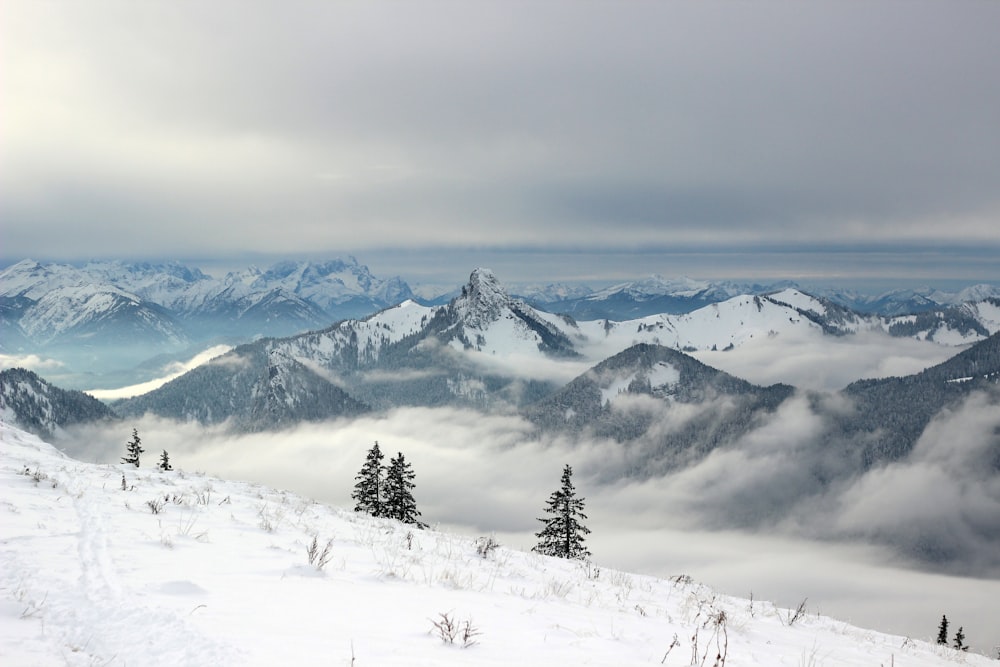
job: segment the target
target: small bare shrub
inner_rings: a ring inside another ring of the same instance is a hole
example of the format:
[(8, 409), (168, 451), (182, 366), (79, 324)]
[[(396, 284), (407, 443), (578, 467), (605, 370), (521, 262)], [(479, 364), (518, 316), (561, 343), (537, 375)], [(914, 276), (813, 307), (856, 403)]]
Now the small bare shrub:
[(55, 478), (51, 478), (38, 468), (32, 471), (27, 465), (20, 474), (30, 477), (36, 486), (41, 482), (46, 480), (50, 480), (52, 488), (56, 488), (58, 486), (58, 482)]
[(807, 598), (804, 598), (793, 613), (790, 609), (788, 612), (786, 623), (787, 626), (791, 627), (798, 621), (806, 615), (806, 606)]
[(47, 599), (48, 592), (46, 592), (40, 601), (33, 598), (29, 599), (26, 599), (26, 595), (21, 591), (18, 600), (26, 605), (19, 618), (25, 619), (34, 617), (40, 613)]
[(164, 507), (164, 500), (160, 498), (150, 500), (146, 501), (146, 504), (150, 509), (153, 514), (160, 514)]
[(260, 528), (269, 533), (275, 532), (278, 523), (281, 517), (280, 511), (270, 511), (266, 503), (259, 506), (258, 510), (259, 524)]
[[(713, 663), (713, 667), (724, 667), (727, 658), (728, 646), (727, 615), (724, 610), (720, 610), (713, 614), (710, 614), (703, 627), (712, 629), (715, 641), (717, 654)], [(708, 647), (702, 660), (702, 664), (704, 665), (709, 653)]]
[(533, 597), (545, 599), (552, 598), (565, 599), (574, 588), (573, 583), (568, 580), (559, 580), (554, 578), (547, 581), (543, 590), (538, 593)]
[(431, 620), (434, 629), (443, 642), (453, 644), (458, 632), (458, 626), (454, 619), (447, 613), (439, 613), (439, 621)]
[(332, 556), (332, 549), (333, 539), (328, 540), (325, 546), (321, 551), (319, 548), (317, 536), (314, 536), (310, 545), (307, 549), (307, 556), (309, 564), (314, 566), (318, 570), (322, 570), (328, 563)]
[(483, 634), (474, 625), (473, 627), (471, 620), (466, 620), (462, 625), (461, 636), (463, 648), (468, 648), (478, 643), (479, 642), (474, 638)]
[[(178, 523), (177, 534), (181, 536), (191, 536), (195, 525), (197, 523), (198, 517), (194, 510), (190, 510), (187, 514), (178, 518)], [(194, 535), (194, 538), (199, 541), (205, 541), (208, 535), (207, 530)]]
[(672, 650), (680, 645), (678, 636), (675, 632), (671, 643), (668, 647), (662, 660), (661, 659), (661, 664), (665, 664), (667, 658)]
[(460, 640), (462, 648), (468, 648), (478, 643), (474, 638), (482, 634), (480, 630), (473, 625), (471, 619), (458, 623), (452, 616), (447, 613), (439, 613), (439, 620), (436, 621), (432, 620), (433, 629), (444, 643), (448, 644), (452, 644), (456, 643), (456, 638)]
[(490, 557), (500, 545), (493, 536), (478, 537), (475, 542), (476, 546), (476, 551), (479, 556), (484, 559)]

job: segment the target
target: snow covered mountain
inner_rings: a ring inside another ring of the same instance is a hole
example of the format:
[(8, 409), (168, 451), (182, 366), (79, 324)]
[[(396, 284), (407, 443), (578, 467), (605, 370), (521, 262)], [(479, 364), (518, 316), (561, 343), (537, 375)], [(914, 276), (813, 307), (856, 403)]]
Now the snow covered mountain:
[(439, 339), (454, 346), (461, 345), (462, 349), (492, 354), (537, 353), (552, 356), (575, 356), (574, 343), (567, 337), (565, 326), (570, 321), (561, 321), (546, 316), (520, 300), (510, 297), (493, 272), (487, 269), (475, 269), (459, 297), (451, 301), (448, 306), (437, 311), (431, 326)]
[(657, 275), (653, 275), (641, 280), (622, 283), (585, 295), (573, 295), (566, 298), (539, 301), (548, 311), (566, 313), (580, 320), (608, 319), (617, 320), (635, 319), (654, 314), (681, 314), (743, 294), (756, 294), (775, 289), (775, 286), (765, 287), (722, 282), (701, 281), (685, 277), (670, 279)]
[[(320, 330), (346, 318), (361, 330), (371, 314), (410, 300), (413, 291), (399, 278), (379, 279), (353, 258), (323, 262), (283, 262), (264, 269), (253, 267), (217, 279), (179, 263), (92, 262), (81, 267), (24, 261), (0, 271), (0, 353), (21, 356), (33, 353), (61, 364), (66, 385), (81, 388), (100, 385), (135, 384), (150, 379), (142, 365), (153, 359), (179, 360), (210, 344), (231, 344)], [(981, 286), (947, 298), (980, 298), (909, 315), (886, 316), (856, 312), (825, 296), (810, 295), (791, 286), (759, 286), (654, 277), (581, 296), (577, 288), (553, 285), (531, 291), (530, 299), (516, 298), (493, 277), (494, 285), (468, 285), (428, 314), (428, 326), (434, 320), (434, 338), (462, 352), (487, 351), (501, 367), (515, 356), (575, 357), (595, 363), (639, 342), (688, 350), (729, 349), (757, 339), (810, 330), (836, 335), (875, 330), (950, 345), (970, 344), (1000, 330), (1000, 299), (989, 297), (992, 287)], [(481, 319), (455, 325), (470, 294), (482, 305), (478, 289), (501, 291), (503, 315), (493, 320), (487, 305)], [(467, 372), (455, 383), (468, 396), (485, 397)], [(539, 386), (529, 385), (529, 395), (538, 396)], [(365, 402), (377, 405), (381, 399), (368, 396)]]
[[(883, 634), (812, 613), (798, 615), (766, 601), (726, 597), (684, 575), (663, 579), (496, 546), (486, 551), (471, 539), (350, 512), (287, 491), (188, 472), (85, 463), (67, 457), (35, 437), (0, 423), (0, 483), (5, 511), (3, 548), (0, 552), (0, 654), (8, 665), (143, 665), (147, 667), (354, 664), (423, 666), (530, 665), (732, 665), (761, 666), (815, 664), (865, 667), (894, 664), (918, 667), (995, 665), (989, 658), (908, 637)], [(324, 564), (308, 555), (311, 544), (330, 547)]]
[(0, 420), (17, 425), (23, 429), (47, 438), (60, 434), (64, 427), (87, 422), (116, 419), (116, 415), (105, 404), (82, 392), (64, 390), (54, 386), (30, 371), (19, 368), (0, 370)]
[[(863, 465), (867, 467), (901, 459), (910, 453), (933, 418), (944, 410), (954, 407), (975, 392), (981, 392), (1000, 408), (1000, 333), (996, 333), (944, 362), (911, 376), (860, 380), (845, 388), (843, 393), (852, 399), (854, 410), (836, 415), (836, 420), (842, 432), (855, 444)], [(1000, 448), (997, 448), (991, 463), (995, 471), (1000, 472)]]
[(244, 339), (266, 335), (283, 335), (323, 327), (336, 320), (368, 314), (412, 297), (409, 287), (399, 278), (378, 279), (354, 258), (324, 262), (282, 262), (262, 271), (253, 267), (217, 279), (178, 263), (157, 264), (113, 262), (92, 262), (80, 267), (62, 264), (43, 264), (28, 259), (0, 271), (0, 296), (5, 330), (19, 334), (19, 340), (39, 346), (73, 342), (87, 336), (95, 346), (115, 337), (143, 341), (156, 350), (225, 335), (243, 334)]
[(328, 313), (336, 313), (339, 318), (360, 317), (412, 298), (413, 294), (407, 284), (398, 277), (382, 280), (375, 278), (365, 266), (359, 264), (355, 258), (351, 257), (346, 260), (336, 260), (318, 263), (289, 261), (276, 264), (260, 274), (250, 285), (257, 289), (270, 289), (278, 287), (319, 306)]
[(595, 291), (584, 285), (572, 285), (561, 283), (548, 283), (546, 284), (525, 284), (517, 285), (513, 290), (518, 297), (534, 305), (541, 305), (552, 304), (586, 297)]
[[(459, 296), (445, 306), (425, 307), (410, 300), (361, 320), (346, 320), (326, 329), (287, 338), (268, 339), (234, 350), (219, 363), (179, 378), (148, 395), (125, 401), (116, 407), (128, 416), (147, 411), (177, 419), (195, 418), (213, 423), (235, 416), (237, 426), (252, 412), (250, 387), (262, 386), (276, 369), (290, 377), (304, 372), (310, 376), (310, 392), (327, 384), (345, 392), (358, 403), (380, 410), (401, 405), (439, 406), (456, 405), (490, 410), (519, 408), (546, 397), (585, 369), (636, 345), (647, 344), (685, 351), (732, 349), (758, 340), (794, 336), (848, 335), (863, 330), (887, 330), (891, 325), (879, 318), (860, 315), (790, 288), (765, 296), (740, 296), (682, 315), (656, 315), (625, 322), (600, 321), (578, 322), (571, 318), (543, 312), (509, 295), (492, 271), (477, 268)], [(198, 399), (220, 383), (234, 387), (229, 403), (207, 409)], [(338, 416), (341, 404), (332, 400), (328, 413), (310, 413), (309, 419)], [(986, 337), (977, 331), (967, 331), (957, 340), (972, 341)], [(305, 405), (311, 400), (304, 395), (293, 400)], [(943, 320), (929, 323), (940, 328)], [(928, 335), (923, 329), (911, 335)]]
[[(148, 411), (168, 417), (217, 422), (233, 417), (240, 428), (248, 428), (243, 416), (252, 411), (250, 403), (261, 390), (247, 391), (247, 387), (261, 387), (276, 375), (295, 377), (305, 374), (314, 379), (305, 393), (285, 395), (287, 401), (299, 404), (311, 401), (319, 386), (345, 388), (358, 403), (384, 409), (399, 405), (464, 405), (485, 408), (537, 398), (553, 388), (548, 382), (523, 381), (501, 366), (513, 356), (536, 359), (576, 357), (572, 341), (553, 321), (566, 325), (562, 319), (541, 314), (507, 294), (491, 271), (481, 269), (473, 272), (461, 295), (444, 307), (424, 307), (410, 300), (361, 320), (346, 320), (324, 330), (282, 339), (269, 339), (239, 347), (208, 368), (196, 369), (155, 391), (115, 406), (125, 414), (141, 414)], [(197, 398), (219, 383), (234, 387), (227, 405), (206, 411)], [(321, 401), (318, 405), (327, 409), (320, 417), (340, 416), (339, 402)], [(502, 368), (484, 368), (480, 361), (498, 362)], [(516, 385), (517, 395), (507, 395)]]
[(913, 314), (992, 299), (1000, 299), (1000, 285), (979, 284), (954, 292), (949, 292), (929, 287), (893, 290), (873, 295), (848, 290), (828, 289), (821, 291), (822, 296), (857, 312), (889, 316)]
[(981, 301), (963, 303), (941, 309), (929, 310), (915, 314), (881, 318), (883, 329), (895, 336), (911, 337), (923, 340), (930, 340), (947, 345), (961, 345), (981, 340), (1000, 330), (1000, 298), (988, 298)]
[(833, 287), (805, 289), (790, 281), (764, 284), (698, 280), (686, 277), (668, 278), (653, 274), (645, 279), (617, 284), (600, 290), (585, 293), (579, 288), (523, 290), (524, 297), (549, 311), (566, 313), (583, 320), (600, 319), (625, 320), (656, 314), (682, 314), (741, 295), (765, 295), (789, 289), (813, 293), (821, 299), (861, 314), (888, 317), (913, 314), (992, 299), (1000, 299), (1000, 286), (985, 284), (974, 285), (955, 292), (950, 292), (929, 287), (897, 290), (873, 294)]
[[(759, 387), (706, 365), (683, 353), (658, 345), (638, 344), (600, 363), (553, 394), (527, 407), (524, 412), (538, 427), (611, 438), (621, 443), (642, 439), (649, 442), (642, 457), (635, 457), (626, 474), (637, 476), (652, 476), (700, 458), (718, 447), (733, 444), (792, 395), (793, 388), (786, 385)], [(669, 415), (674, 405), (697, 406), (683, 427), (671, 429), (660, 437), (656, 425)]]
[(73, 286), (60, 287), (49, 291), (27, 308), (18, 323), (25, 336), (46, 346), (53, 344), (68, 345), (86, 343), (96, 347), (143, 341), (155, 348), (162, 346), (177, 346), (187, 342), (182, 328), (169, 312), (115, 286), (81, 283)]
[[(174, 316), (164, 308), (145, 300), (136, 293), (67, 265), (44, 265), (26, 260), (0, 271), (0, 300), (4, 305), (3, 331), (5, 339), (42, 348), (54, 345), (117, 345), (142, 340), (154, 347), (178, 345), (184, 342), (185, 338), (182, 328)], [(4, 350), (18, 349), (5, 345)]]
[[(735, 446), (793, 397), (793, 387), (781, 384), (762, 388), (705, 365), (679, 351), (641, 343), (603, 361), (548, 396), (524, 408), (523, 413), (541, 428), (611, 438), (619, 442), (642, 442), (642, 456), (634, 456), (630, 474), (646, 476), (695, 461), (717, 448)], [(823, 427), (816, 427), (822, 441), (838, 444), (839, 458), (819, 477), (827, 481), (904, 459), (912, 452), (932, 421), (979, 393), (985, 403), (1000, 410), (1000, 332), (945, 361), (914, 375), (853, 382), (840, 393), (849, 403), (827, 405), (825, 396), (805, 394), (813, 412), (821, 416)], [(1000, 459), (993, 455), (991, 466), (1000, 475)]]
[(149, 413), (185, 422), (194, 421), (204, 424), (216, 424), (228, 421), (233, 427), (243, 431), (271, 430), (292, 426), (302, 422), (355, 416), (370, 410), (366, 405), (350, 396), (317, 365), (306, 359), (296, 359), (266, 341), (240, 346), (228, 354), (196, 368), (156, 390), (112, 405), (117, 414), (137, 417)]

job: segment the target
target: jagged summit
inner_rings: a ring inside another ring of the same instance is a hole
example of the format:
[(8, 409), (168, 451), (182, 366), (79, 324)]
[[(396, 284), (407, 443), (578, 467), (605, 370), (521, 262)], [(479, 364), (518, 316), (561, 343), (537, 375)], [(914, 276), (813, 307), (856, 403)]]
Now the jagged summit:
[(501, 317), (503, 310), (511, 305), (512, 300), (493, 271), (487, 268), (476, 268), (470, 275), (469, 281), (462, 289), (461, 295), (453, 301), (453, 308), (459, 317), (466, 325), (480, 329), (484, 328)]

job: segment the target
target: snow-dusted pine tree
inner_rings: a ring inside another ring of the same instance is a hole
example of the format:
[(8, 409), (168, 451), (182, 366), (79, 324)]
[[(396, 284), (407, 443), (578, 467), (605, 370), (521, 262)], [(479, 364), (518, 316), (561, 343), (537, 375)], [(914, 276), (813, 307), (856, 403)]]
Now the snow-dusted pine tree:
[(584, 535), (592, 532), (579, 521), (588, 517), (583, 513), (584, 498), (578, 498), (571, 480), (572, 468), (567, 464), (564, 468), (561, 480), (561, 488), (551, 494), (545, 511), (551, 516), (537, 519), (544, 524), (543, 529), (535, 535), (540, 539), (538, 543), (532, 550), (540, 554), (572, 559), (585, 559), (591, 555), (584, 545)]
[(360, 512), (365, 512), (375, 517), (385, 516), (384, 489), (382, 488), (384, 483), (383, 476), (385, 468), (382, 464), (384, 457), (376, 440), (374, 445), (368, 452), (365, 463), (355, 479), (357, 480), (351, 497), (356, 503), (353, 511)]
[(390, 464), (387, 470), (385, 482), (385, 511), (384, 516), (396, 519), (404, 523), (412, 524), (421, 529), (426, 528), (426, 524), (417, 519), (421, 514), (417, 509), (412, 493), (415, 475), (409, 463), (405, 461), (404, 455), (399, 451), (398, 456), (390, 460)]
[(969, 646), (965, 644), (965, 637), (963, 627), (960, 626), (955, 635), (953, 642), (953, 648), (962, 651), (967, 651)]
[(157, 467), (162, 471), (171, 471), (173, 468), (169, 461), (169, 457), (167, 451), (163, 450)]
[(122, 458), (121, 463), (126, 464), (131, 464), (138, 468), (140, 465), (140, 456), (145, 450), (141, 446), (141, 441), (137, 433), (137, 429), (133, 428), (132, 439), (126, 443), (126, 456)]
[(948, 641), (948, 629), (949, 623), (946, 615), (943, 615), (938, 630), (938, 634), (936, 640), (936, 644), (947, 645)]

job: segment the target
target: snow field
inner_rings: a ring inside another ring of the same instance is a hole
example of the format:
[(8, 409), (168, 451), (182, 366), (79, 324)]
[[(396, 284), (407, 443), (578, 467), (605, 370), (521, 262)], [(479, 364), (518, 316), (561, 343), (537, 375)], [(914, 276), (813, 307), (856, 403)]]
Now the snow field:
[[(807, 612), (793, 623), (795, 611), (721, 595), (682, 576), (667, 581), (503, 548), (486, 549), (469, 539), (360, 515), (256, 484), (210, 478), (203, 475), (82, 463), (69, 459), (31, 435), (0, 424), (0, 526), (0, 663), (7, 665), (691, 665), (995, 665), (986, 658), (899, 637), (867, 631)], [(330, 543), (329, 560), (322, 568), (310, 563), (307, 551), (314, 538), (320, 550)], [(451, 621), (457, 628), (452, 642), (437, 628)]]

